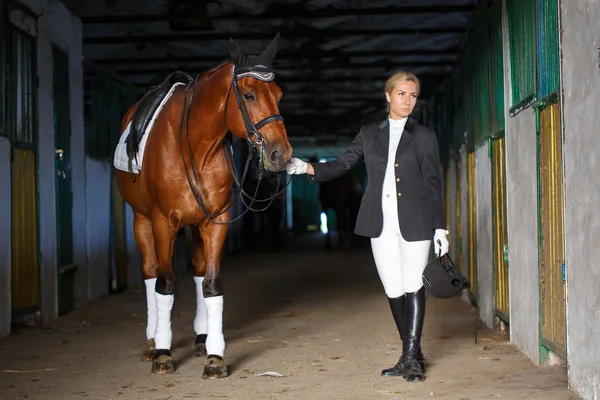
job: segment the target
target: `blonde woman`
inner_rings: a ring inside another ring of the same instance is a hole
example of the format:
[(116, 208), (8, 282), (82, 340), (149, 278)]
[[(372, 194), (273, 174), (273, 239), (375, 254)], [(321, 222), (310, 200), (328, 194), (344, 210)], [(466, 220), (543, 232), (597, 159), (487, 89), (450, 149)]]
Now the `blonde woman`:
[(439, 165), (439, 151), (436, 135), (432, 130), (409, 119), (416, 104), (420, 89), (419, 79), (410, 72), (399, 71), (390, 77), (385, 86), (385, 94), (388, 104), (389, 118), (363, 126), (343, 155), (325, 163), (307, 163), (297, 158), (292, 158), (287, 165), (287, 174), (308, 174), (310, 182), (323, 182), (343, 175), (359, 162), (365, 162), (368, 179), (368, 185), (362, 200), (355, 227), (355, 234), (371, 238), (373, 257), (397, 327), (402, 341), (402, 354), (397, 364), (381, 372), (382, 376), (402, 376), (408, 381), (424, 381), (424, 358), (420, 345), (425, 313), (425, 289), (422, 283), (422, 274), (429, 258), (432, 238), (436, 254), (446, 255), (449, 246), (446, 228)]

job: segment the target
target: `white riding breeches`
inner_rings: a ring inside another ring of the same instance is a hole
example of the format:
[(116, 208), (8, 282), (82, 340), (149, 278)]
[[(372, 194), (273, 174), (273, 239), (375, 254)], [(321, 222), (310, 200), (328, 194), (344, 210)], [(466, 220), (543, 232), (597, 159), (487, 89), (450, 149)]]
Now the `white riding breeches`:
[(372, 252), (379, 276), (387, 296), (391, 298), (399, 297), (406, 293), (412, 293), (417, 291), (423, 286), (422, 275), (429, 258), (430, 252), (431, 240), (416, 241), (408, 242), (403, 238), (399, 228), (397, 206), (397, 201), (395, 196), (383, 194), (383, 228), (380, 236), (371, 240)]
[(412, 242), (407, 242), (399, 232), (396, 234), (382, 234), (380, 237), (371, 239), (371, 246), (377, 270), (387, 296), (391, 298), (399, 297), (406, 293), (412, 293), (417, 291), (423, 286), (422, 279), (422, 275), (429, 258), (429, 254), (431, 242), (430, 240)]

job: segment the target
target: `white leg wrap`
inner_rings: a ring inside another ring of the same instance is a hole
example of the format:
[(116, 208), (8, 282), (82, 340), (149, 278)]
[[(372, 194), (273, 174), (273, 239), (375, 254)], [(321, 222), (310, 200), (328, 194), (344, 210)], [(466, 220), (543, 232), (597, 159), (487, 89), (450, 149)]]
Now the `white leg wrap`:
[(205, 277), (200, 277), (194, 276), (194, 280), (196, 285), (196, 312), (193, 326), (194, 330), (197, 335), (206, 334), (208, 333), (208, 321), (207, 308), (205, 300), (203, 295), (202, 284)]
[(146, 288), (147, 310), (147, 322), (146, 335), (147, 339), (153, 339), (155, 334), (157, 323), (157, 307), (155, 294), (156, 278), (151, 278), (144, 281)]
[(155, 292), (157, 307), (157, 323), (155, 335), (156, 349), (165, 349), (169, 350), (171, 347), (172, 336), (171, 323), (171, 312), (174, 301), (174, 295), (163, 295)]
[(225, 344), (223, 332), (223, 295), (219, 296), (211, 297), (205, 299), (208, 313), (208, 332), (206, 344), (207, 354), (212, 355), (224, 356)]

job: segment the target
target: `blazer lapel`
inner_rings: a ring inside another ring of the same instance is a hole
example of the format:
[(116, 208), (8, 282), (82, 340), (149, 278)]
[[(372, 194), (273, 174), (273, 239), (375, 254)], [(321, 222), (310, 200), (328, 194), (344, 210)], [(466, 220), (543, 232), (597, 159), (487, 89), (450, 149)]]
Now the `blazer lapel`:
[(376, 136), (376, 145), (377, 143), (376, 151), (379, 156), (384, 163), (387, 163), (387, 161), (389, 150), (389, 124), (387, 118), (379, 125), (379, 130)]
[[(409, 117), (406, 123), (396, 152), (395, 161), (398, 161), (399, 156), (402, 152), (409, 144), (413, 138), (412, 132), (413, 128), (413, 125)], [(389, 127), (388, 129), (388, 137), (389, 135)]]

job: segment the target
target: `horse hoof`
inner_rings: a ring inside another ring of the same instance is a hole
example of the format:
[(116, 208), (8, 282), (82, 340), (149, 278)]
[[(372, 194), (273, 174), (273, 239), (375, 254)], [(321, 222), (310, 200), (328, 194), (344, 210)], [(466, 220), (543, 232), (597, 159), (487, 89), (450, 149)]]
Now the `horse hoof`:
[(152, 372), (158, 374), (169, 374), (175, 371), (173, 360), (169, 350), (156, 350), (155, 356), (152, 360)]
[(206, 345), (206, 341), (207, 335), (205, 334), (200, 334), (202, 335), (197, 335), (195, 342), (195, 344), (196, 356), (201, 357), (206, 356), (207, 354)]
[(154, 339), (148, 339), (144, 345), (143, 344), (143, 348), (142, 361), (152, 361), (154, 357), (155, 353), (155, 343)]
[(204, 366), (204, 372), (202, 377), (206, 379), (211, 379), (224, 378), (228, 376), (227, 367), (222, 357), (215, 355), (208, 356)]
[(195, 344), (196, 356), (201, 357), (206, 356), (207, 354), (206, 345), (203, 343)]

